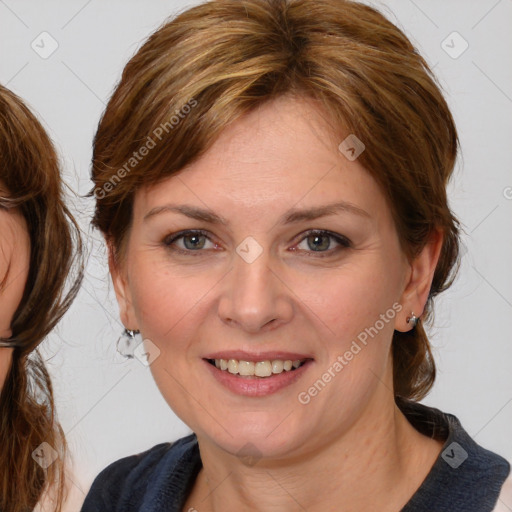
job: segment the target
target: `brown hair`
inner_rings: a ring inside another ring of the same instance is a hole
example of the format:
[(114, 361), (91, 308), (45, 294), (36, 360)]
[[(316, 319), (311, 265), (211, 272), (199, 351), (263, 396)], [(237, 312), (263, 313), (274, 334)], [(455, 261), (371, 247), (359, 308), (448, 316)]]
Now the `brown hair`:
[[(155, 32), (129, 62), (100, 122), (94, 143), (92, 175), (97, 202), (93, 222), (114, 246), (116, 259), (122, 257), (125, 235), (130, 226), (134, 193), (142, 185), (152, 184), (172, 175), (205, 153), (226, 126), (254, 108), (283, 94), (290, 94), (319, 100), (336, 131), (355, 134), (367, 147), (358, 160), (381, 186), (392, 212), (404, 252), (411, 259), (425, 246), (435, 228), (444, 233), (444, 241), (424, 315), (430, 320), (432, 298), (451, 284), (458, 266), (458, 222), (448, 207), (446, 186), (452, 172), (459, 144), (453, 118), (432, 72), (402, 31), (372, 7), (346, 0), (213, 0), (185, 11)], [(396, 396), (418, 400), (426, 395), (434, 382), (435, 368), (427, 336), (420, 322), (411, 332), (395, 332), (393, 337), (394, 391)], [(140, 158), (144, 146), (151, 149)]]
[[(51, 486), (58, 512), (64, 497), (64, 464), (66, 444), (62, 429), (56, 418), (51, 381), (37, 347), (68, 309), (78, 290), (83, 272), (83, 263), (77, 266), (76, 275), (67, 287), (68, 279), (74, 266), (81, 258), (81, 242), (78, 227), (65, 204), (58, 159), (53, 144), (40, 123), (18, 96), (0, 85), (0, 180), (7, 188), (9, 197), (0, 197), (0, 208), (17, 208), (26, 219), (30, 240), (30, 265), (22, 299), (11, 322), (12, 336), (8, 339), (0, 339), (1, 345), (14, 347), (11, 366), (0, 396), (0, 511), (11, 512), (32, 510), (45, 490)], [(45, 470), (32, 457), (32, 453), (44, 441), (59, 453), (59, 458)]]

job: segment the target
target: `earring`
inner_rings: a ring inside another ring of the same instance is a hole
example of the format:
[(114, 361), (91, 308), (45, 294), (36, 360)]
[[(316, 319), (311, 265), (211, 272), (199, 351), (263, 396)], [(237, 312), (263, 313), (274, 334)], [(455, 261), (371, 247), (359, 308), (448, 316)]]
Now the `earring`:
[(419, 317), (416, 317), (414, 313), (415, 312), (411, 312), (411, 316), (407, 317), (406, 322), (411, 325), (413, 329), (417, 324), (419, 320)]
[(136, 336), (140, 334), (140, 331), (127, 329), (126, 328), (122, 334), (118, 339), (116, 345), (117, 350), (120, 354), (129, 359), (134, 358), (134, 348), (138, 345), (137, 341)]
[(16, 348), (18, 347), (18, 343), (17, 340), (13, 339), (11, 339), (4, 342), (5, 341), (0, 341), (0, 348)]

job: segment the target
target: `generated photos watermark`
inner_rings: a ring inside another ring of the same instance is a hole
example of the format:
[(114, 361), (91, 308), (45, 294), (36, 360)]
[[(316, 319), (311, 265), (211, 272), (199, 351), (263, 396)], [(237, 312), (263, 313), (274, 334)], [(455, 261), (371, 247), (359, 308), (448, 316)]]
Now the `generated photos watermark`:
[(95, 188), (94, 195), (96, 199), (104, 199), (120, 182), (124, 178), (153, 150), (162, 139), (164, 135), (170, 133), (191, 111), (198, 103), (193, 97), (172, 115), (166, 123), (161, 123), (158, 127), (153, 130), (152, 134), (147, 136), (144, 142), (137, 151), (134, 151), (132, 155), (103, 186)]
[(358, 354), (367, 346), (370, 337), (372, 340), (403, 308), (400, 303), (394, 303), (385, 313), (381, 314), (378, 320), (371, 326), (366, 328), (358, 334), (356, 338), (352, 342), (349, 349), (342, 354), (338, 355), (336, 359), (330, 367), (305, 391), (301, 391), (298, 395), (298, 401), (303, 405), (309, 404), (313, 398), (319, 394), (354, 358)]

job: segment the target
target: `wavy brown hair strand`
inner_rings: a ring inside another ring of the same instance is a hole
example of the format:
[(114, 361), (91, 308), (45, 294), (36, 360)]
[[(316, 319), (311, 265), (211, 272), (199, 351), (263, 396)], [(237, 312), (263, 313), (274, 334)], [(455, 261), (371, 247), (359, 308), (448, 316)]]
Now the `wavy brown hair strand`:
[[(52, 485), (56, 512), (60, 511), (65, 492), (64, 473), (65, 469), (66, 443), (62, 429), (56, 418), (51, 380), (37, 348), (69, 308), (78, 291), (83, 274), (82, 243), (78, 226), (65, 203), (65, 195), (60, 175), (58, 158), (53, 144), (40, 123), (19, 97), (0, 85), (0, 180), (8, 190), (8, 197), (0, 197), (0, 208), (18, 208), (26, 220), (30, 238), (30, 266), (23, 296), (11, 323), (12, 337), (0, 340), (15, 346), (10, 370), (0, 396), (1, 417), (0, 422), (0, 511), (5, 512), (19, 512), (32, 510), (50, 484)], [(59, 455), (58, 459), (45, 470), (32, 457), (32, 452), (46, 441)]]

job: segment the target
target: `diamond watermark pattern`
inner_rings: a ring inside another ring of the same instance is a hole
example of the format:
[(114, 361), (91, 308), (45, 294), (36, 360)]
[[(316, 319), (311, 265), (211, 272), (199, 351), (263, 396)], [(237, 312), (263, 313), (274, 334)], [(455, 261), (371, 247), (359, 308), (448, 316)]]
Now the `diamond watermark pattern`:
[(339, 144), (338, 148), (341, 153), (350, 161), (355, 161), (361, 154), (365, 149), (365, 145), (355, 134), (350, 134)]
[(465, 40), (461, 34), (456, 31), (454, 31), (447, 36), (442, 42), (441, 47), (452, 59), (456, 59), (460, 57), (469, 47), (469, 43)]
[(243, 464), (252, 467), (262, 458), (262, 454), (260, 450), (252, 443), (248, 442), (237, 452), (237, 456), (239, 457)]
[(452, 468), (456, 469), (468, 458), (468, 454), (460, 444), (456, 442), (452, 442), (442, 453), (441, 456)]
[(31, 44), (31, 48), (43, 59), (48, 59), (58, 49), (59, 45), (58, 43), (52, 35), (45, 31), (43, 31), (33, 40)]
[(51, 445), (46, 442), (43, 442), (31, 453), (33, 460), (37, 462), (43, 469), (46, 469), (52, 465), (58, 458), (58, 453)]
[(241, 257), (249, 264), (253, 262), (260, 256), (263, 251), (262, 247), (252, 236), (247, 237), (237, 246), (236, 251), (239, 255)]
[(144, 366), (149, 367), (160, 355), (160, 350), (150, 339), (145, 339), (144, 341), (138, 344), (133, 353), (135, 358), (139, 360)]

